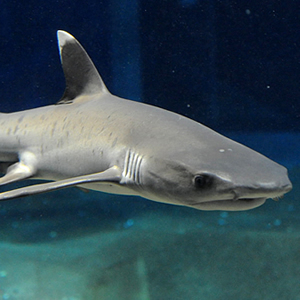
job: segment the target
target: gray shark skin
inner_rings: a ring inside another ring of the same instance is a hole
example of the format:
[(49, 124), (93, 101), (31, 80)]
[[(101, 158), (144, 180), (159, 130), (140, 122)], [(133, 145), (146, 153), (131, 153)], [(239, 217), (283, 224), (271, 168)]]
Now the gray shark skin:
[(203, 210), (244, 210), (256, 207), (264, 203), (268, 197), (276, 199), (291, 190), (292, 186), (285, 168), (262, 155), (221, 135), (201, 124), (178, 114), (156, 107), (120, 98), (110, 94), (89, 57), (77, 40), (66, 32), (58, 30), (58, 37), (61, 61), (66, 81), (66, 89), (62, 98), (57, 104), (8, 114), (0, 114), (0, 167), (5, 175), (0, 178), (0, 185), (31, 178), (51, 181), (0, 193), (0, 201), (42, 193), (72, 186), (118, 194), (136, 195), (155, 201), (192, 207)]

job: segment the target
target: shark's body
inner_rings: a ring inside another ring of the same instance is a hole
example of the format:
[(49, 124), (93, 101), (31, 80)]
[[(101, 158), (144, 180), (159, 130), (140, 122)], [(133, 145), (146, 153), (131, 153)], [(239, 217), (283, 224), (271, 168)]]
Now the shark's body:
[(254, 151), (223, 136), (199, 123), (177, 114), (152, 106), (119, 98), (110, 94), (90, 59), (79, 43), (69, 33), (58, 31), (61, 58), (67, 85), (65, 93), (58, 104), (9, 114), (0, 114), (0, 165), (7, 174), (0, 179), (0, 185), (28, 178), (35, 178), (55, 181), (0, 193), (0, 201), (77, 185), (85, 188), (114, 193), (137, 195), (156, 201), (188, 206), (206, 210), (243, 210), (261, 205), (268, 198), (277, 198), (292, 188), (285, 168)]

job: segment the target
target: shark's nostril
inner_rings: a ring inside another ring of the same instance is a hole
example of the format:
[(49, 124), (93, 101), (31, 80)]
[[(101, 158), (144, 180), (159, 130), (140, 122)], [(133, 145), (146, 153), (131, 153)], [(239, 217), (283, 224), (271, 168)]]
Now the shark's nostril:
[(292, 188), (292, 184), (290, 183), (285, 185), (281, 188), (286, 192), (289, 192)]
[(232, 200), (234, 201), (238, 201), (240, 197), (241, 196), (237, 193), (238, 192), (234, 190), (232, 191), (234, 196)]

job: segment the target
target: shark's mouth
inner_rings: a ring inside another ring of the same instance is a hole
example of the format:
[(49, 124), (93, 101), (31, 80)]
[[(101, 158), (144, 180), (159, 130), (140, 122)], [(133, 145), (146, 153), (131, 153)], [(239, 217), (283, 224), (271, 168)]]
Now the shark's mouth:
[(218, 210), (239, 211), (246, 210), (250, 209), (255, 208), (265, 203), (265, 202), (267, 198), (241, 198), (237, 200), (230, 199), (209, 201), (200, 203), (199, 203), (192, 205), (192, 207), (203, 210)]

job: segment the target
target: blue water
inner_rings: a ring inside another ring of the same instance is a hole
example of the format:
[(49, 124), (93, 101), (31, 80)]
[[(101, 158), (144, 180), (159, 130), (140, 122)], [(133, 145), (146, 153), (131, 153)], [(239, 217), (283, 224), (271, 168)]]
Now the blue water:
[[(300, 191), (300, 107), (299, 68), (300, 54), (298, 43), (300, 36), (299, 10), (297, 1), (272, 2), (172, 0), (148, 1), (124, 0), (121, 6), (117, 1), (66, 1), (62, 2), (31, 0), (24, 3), (4, 0), (0, 4), (0, 74), (1, 112), (11, 112), (56, 103), (64, 91), (64, 80), (57, 51), (56, 30), (63, 29), (74, 35), (83, 45), (93, 60), (110, 91), (120, 96), (156, 105), (190, 117), (262, 153), (288, 168), (294, 189), (278, 202), (269, 200), (260, 208), (243, 212), (207, 212), (151, 202), (140, 198), (110, 195), (96, 192), (86, 193), (76, 188), (0, 203), (0, 299), (45, 300), (101, 300), (182, 300), (246, 299), (283, 300), (300, 299), (299, 273)], [(27, 184), (24, 182), (11, 187)]]

